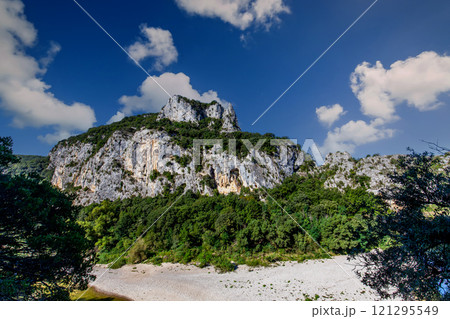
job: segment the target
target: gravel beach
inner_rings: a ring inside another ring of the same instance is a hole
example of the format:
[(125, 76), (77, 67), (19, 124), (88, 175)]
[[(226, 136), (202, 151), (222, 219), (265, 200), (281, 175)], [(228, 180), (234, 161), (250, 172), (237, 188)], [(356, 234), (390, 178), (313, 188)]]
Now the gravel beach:
[[(347, 261), (346, 256), (337, 256), (332, 259), (318, 260), (312, 260), (301, 263), (293, 262), (284, 262), (272, 267), (251, 268), (247, 266), (239, 266), (234, 272), (224, 273), (217, 273), (213, 267), (200, 268), (190, 265), (170, 264), (166, 263), (159, 266), (143, 264), (133, 265), (126, 265), (119, 269), (109, 269), (100, 265), (94, 268), (94, 272), (99, 278), (91, 285), (102, 292), (124, 296), (133, 300), (161, 301), (165, 300), (176, 301), (187, 300), (194, 301), (259, 300), (263, 301), (272, 300), (292, 301), (297, 300), (379, 300), (375, 293), (360, 283), (354, 272), (354, 262)], [(108, 271), (100, 278), (106, 270)]]

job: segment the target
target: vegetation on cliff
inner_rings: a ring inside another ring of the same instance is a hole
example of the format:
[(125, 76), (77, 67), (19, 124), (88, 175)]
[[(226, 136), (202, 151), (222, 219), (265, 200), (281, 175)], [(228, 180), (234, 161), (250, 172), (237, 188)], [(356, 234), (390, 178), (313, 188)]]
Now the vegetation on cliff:
[[(157, 120), (158, 113), (151, 113), (128, 117), (120, 121), (107, 125), (92, 128), (82, 134), (70, 137), (58, 143), (54, 149), (61, 145), (69, 146), (78, 143), (88, 143), (94, 146), (91, 156), (95, 155), (115, 132), (121, 132), (125, 134), (132, 134), (142, 129), (156, 130), (166, 132), (174, 143), (185, 149), (192, 149), (194, 139), (224, 139), (224, 151), (228, 150), (228, 140), (232, 139), (236, 139), (236, 155), (241, 158), (245, 157), (249, 151), (242, 141), (243, 139), (247, 139), (255, 146), (260, 139), (273, 139), (280, 138), (271, 133), (263, 134), (238, 131), (234, 132), (222, 132), (223, 121), (219, 119), (205, 118), (198, 123), (186, 122), (173, 122), (165, 118)], [(276, 147), (267, 142), (259, 150), (269, 155), (274, 155), (277, 151)]]

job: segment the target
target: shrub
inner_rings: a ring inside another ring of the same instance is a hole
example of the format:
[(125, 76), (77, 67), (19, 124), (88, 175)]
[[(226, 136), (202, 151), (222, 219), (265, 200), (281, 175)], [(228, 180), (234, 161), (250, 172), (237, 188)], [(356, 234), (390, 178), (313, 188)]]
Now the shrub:
[(145, 261), (150, 255), (149, 248), (149, 244), (146, 243), (144, 239), (141, 238), (133, 245), (128, 254), (127, 258), (128, 262), (135, 263), (139, 263)]

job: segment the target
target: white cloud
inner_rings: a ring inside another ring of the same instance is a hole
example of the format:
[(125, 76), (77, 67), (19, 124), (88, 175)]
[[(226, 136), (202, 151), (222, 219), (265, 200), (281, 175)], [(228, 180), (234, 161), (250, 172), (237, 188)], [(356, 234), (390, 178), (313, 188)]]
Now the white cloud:
[[(385, 127), (388, 123), (399, 119), (396, 110), (399, 105), (406, 102), (410, 106), (420, 111), (430, 111), (440, 106), (439, 95), (450, 92), (450, 57), (427, 51), (403, 61), (399, 60), (392, 64), (389, 69), (385, 69), (379, 60), (373, 67), (367, 61), (357, 66), (351, 77), (351, 88), (361, 105), (361, 112), (365, 115), (373, 118), (370, 123), (361, 120), (357, 121), (350, 121), (341, 127), (328, 132), (327, 137), (322, 148), (323, 152), (345, 151), (353, 152), (357, 146), (389, 138), (394, 135), (395, 130)], [(320, 108), (315, 110), (320, 120), (320, 113), (325, 114), (329, 110)]]
[(38, 139), (43, 142), (50, 144), (52, 144), (56, 143), (61, 140), (65, 139), (71, 136), (72, 134), (68, 131), (62, 130), (60, 130), (54, 133), (50, 133), (43, 136), (42, 135), (38, 136)]
[(76, 102), (71, 105), (67, 105), (59, 100), (49, 91), (50, 85), (46, 84), (40, 77), (46, 72), (46, 61), (49, 62), (59, 49), (56, 43), (50, 50), (47, 58), (41, 65), (32, 57), (25, 54), (25, 49), (33, 45), (36, 41), (37, 33), (34, 27), (26, 18), (24, 14), (24, 4), (19, 0), (0, 0), (0, 7), (0, 103), (0, 107), (13, 117), (13, 125), (20, 128), (27, 127), (54, 127), (56, 132), (40, 139), (52, 143), (58, 140), (61, 136), (67, 137), (73, 130), (85, 130), (91, 127), (96, 120), (94, 112), (89, 106)]
[(249, 33), (245, 34), (244, 33), (240, 35), (240, 40), (244, 45), (245, 47), (248, 43), (249, 37), (250, 37)]
[(357, 66), (351, 77), (351, 86), (354, 93), (361, 103), (361, 109), (364, 114), (372, 117), (381, 119), (387, 122), (398, 119), (396, 112), (396, 107), (400, 104), (405, 102), (409, 105), (421, 111), (428, 111), (437, 108), (440, 104), (438, 99), (440, 94), (450, 92), (450, 57), (444, 55), (441, 56), (434, 52), (429, 51), (402, 61), (400, 60), (392, 64), (389, 69), (385, 69), (379, 60), (373, 67), (367, 61)]
[(358, 121), (350, 121), (341, 127), (340, 127), (328, 132), (327, 137), (321, 150), (325, 154), (329, 152), (344, 151), (353, 152), (357, 146), (363, 145), (369, 143), (392, 137), (394, 133), (394, 130), (380, 127), (380, 122), (375, 120), (368, 123), (359, 119)]
[[(118, 100), (124, 107), (111, 118), (108, 123), (111, 123), (120, 120), (125, 116), (129, 116), (136, 112), (159, 112), (163, 106), (167, 103), (168, 97), (166, 93), (156, 84), (154, 80), (149, 77), (141, 84), (138, 90), (140, 94), (133, 96), (123, 96)], [(180, 95), (203, 102), (208, 103), (215, 100), (224, 105), (228, 104), (228, 102), (220, 99), (217, 92), (212, 90), (202, 93), (193, 88), (190, 82), (190, 78), (182, 72), (176, 74), (167, 72), (159, 76), (154, 78), (159, 84), (174, 95)]]
[(47, 68), (53, 61), (57, 54), (61, 51), (61, 47), (58, 43), (54, 42), (51, 42), (50, 47), (47, 52), (47, 55), (39, 60), (43, 68)]
[(322, 106), (318, 108), (316, 108), (316, 114), (320, 122), (329, 126), (330, 126), (335, 122), (343, 115), (346, 113), (341, 105), (337, 104), (335, 104), (331, 106)]
[(268, 28), (275, 22), (280, 22), (279, 15), (283, 13), (290, 13), (289, 7), (285, 5), (283, 0), (175, 0), (179, 7), (191, 14), (195, 14), (207, 17), (218, 18), (242, 30), (246, 29), (252, 25), (262, 25)]
[(115, 122), (118, 122), (125, 118), (125, 114), (122, 112), (118, 111), (117, 113), (108, 120), (107, 124), (111, 124)]
[(149, 57), (155, 58), (154, 68), (160, 71), (165, 67), (177, 61), (178, 57), (178, 53), (173, 41), (172, 35), (169, 31), (159, 28), (147, 27), (146, 25), (142, 25), (140, 29), (145, 38), (128, 47), (128, 50), (131, 56), (139, 62)]
[(274, 22), (280, 22), (278, 15), (282, 13), (290, 13), (290, 9), (283, 3), (283, 0), (257, 0), (252, 3), (252, 10), (256, 21), (263, 24), (268, 27)]

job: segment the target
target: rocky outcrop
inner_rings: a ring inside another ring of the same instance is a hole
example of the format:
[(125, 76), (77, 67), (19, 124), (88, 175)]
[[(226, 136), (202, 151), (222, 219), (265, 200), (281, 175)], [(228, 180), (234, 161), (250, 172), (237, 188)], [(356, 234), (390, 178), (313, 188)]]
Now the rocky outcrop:
[[(379, 194), (381, 190), (392, 186), (392, 182), (389, 176), (398, 170), (397, 164), (400, 158), (409, 155), (386, 155), (382, 156), (378, 155), (369, 156), (357, 160), (351, 157), (350, 153), (344, 152), (335, 152), (327, 155), (325, 163), (322, 167), (316, 169), (316, 173), (331, 170), (330, 178), (329, 176), (323, 185), (328, 188), (338, 188), (340, 191), (347, 187), (354, 188), (364, 185), (371, 192), (375, 194)], [(449, 167), (450, 163), (450, 152), (443, 155), (436, 155), (437, 164), (435, 168), (439, 171)]]
[(240, 130), (235, 112), (232, 105), (225, 107), (215, 101), (208, 104), (200, 103), (197, 101), (193, 101), (178, 95), (176, 95), (169, 99), (168, 103), (164, 106), (158, 116), (158, 119), (166, 118), (175, 122), (188, 122), (197, 123), (201, 120), (207, 118), (222, 120), (223, 124), (222, 131), (227, 132), (232, 132)]
[[(134, 196), (155, 196), (167, 191), (172, 192), (180, 187), (204, 194), (211, 194), (216, 190), (221, 194), (239, 193), (244, 186), (253, 189), (263, 186), (270, 188), (281, 182), (285, 177), (293, 174), (302, 163), (303, 155), (297, 147), (289, 146), (286, 150), (278, 152), (281, 156), (252, 151), (242, 158), (224, 151), (220, 151), (218, 147), (202, 148), (201, 165), (195, 165), (193, 158), (193, 149), (185, 149), (173, 142), (170, 135), (162, 130), (142, 128), (133, 132), (125, 130), (115, 131), (101, 148), (96, 150), (94, 144), (78, 141), (73, 143), (61, 142), (49, 153), (51, 166), (54, 170), (52, 183), (62, 189), (71, 189), (77, 193), (76, 203), (84, 205), (100, 202), (106, 199), (112, 200), (127, 198)], [(236, 116), (232, 108), (224, 109), (218, 104), (211, 104), (205, 109), (196, 109), (183, 98), (173, 97), (159, 114), (159, 118), (168, 118), (172, 120), (193, 122), (201, 120), (206, 116), (223, 120), (225, 130), (238, 128)]]
[(325, 187), (330, 188), (337, 188), (341, 190), (347, 187), (355, 188), (363, 184), (369, 188), (367, 189), (377, 195), (381, 189), (390, 185), (389, 174), (394, 172), (396, 168), (396, 163), (400, 155), (392, 155), (382, 156), (378, 155), (370, 156), (356, 160), (347, 152), (338, 152), (328, 154), (325, 160), (325, 164), (318, 171), (329, 170), (333, 170), (333, 174), (325, 181)]

